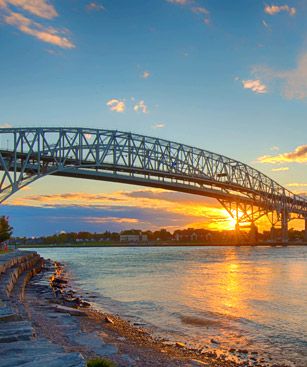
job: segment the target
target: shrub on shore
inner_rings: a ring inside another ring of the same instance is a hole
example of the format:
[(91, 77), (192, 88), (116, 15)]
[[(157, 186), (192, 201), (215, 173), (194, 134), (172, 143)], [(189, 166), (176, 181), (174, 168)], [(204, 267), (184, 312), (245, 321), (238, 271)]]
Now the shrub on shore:
[(92, 359), (87, 362), (87, 367), (116, 367), (116, 364), (113, 362), (107, 359), (101, 358), (94, 358), (96, 359)]

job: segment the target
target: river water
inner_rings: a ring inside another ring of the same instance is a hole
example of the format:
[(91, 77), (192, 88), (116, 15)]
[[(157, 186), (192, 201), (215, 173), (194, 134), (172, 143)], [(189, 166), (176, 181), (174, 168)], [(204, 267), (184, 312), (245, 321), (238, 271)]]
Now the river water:
[(134, 322), (145, 323), (156, 335), (197, 347), (205, 345), (218, 352), (224, 352), (232, 348), (256, 351), (265, 358), (272, 357), (273, 361), (299, 367), (307, 367), (307, 247), (242, 247), (154, 247), (69, 248), (35, 249), (44, 257), (65, 263), (76, 287), (83, 290), (83, 294), (94, 297), (88, 299), (99, 308)]

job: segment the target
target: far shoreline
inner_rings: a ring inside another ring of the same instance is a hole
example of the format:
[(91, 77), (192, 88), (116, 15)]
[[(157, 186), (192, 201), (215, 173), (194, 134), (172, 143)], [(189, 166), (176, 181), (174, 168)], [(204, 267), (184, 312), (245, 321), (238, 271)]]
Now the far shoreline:
[(176, 242), (176, 243), (165, 242), (157, 243), (113, 243), (85, 242), (80, 243), (70, 244), (69, 243), (51, 244), (38, 244), (16, 245), (16, 247), (21, 249), (25, 248), (98, 248), (96, 247), (109, 248), (117, 247), (122, 248), (122, 247), (133, 248), (138, 248), (173, 247), (286, 247), (307, 246), (307, 243), (290, 242), (285, 244), (280, 242), (269, 243), (265, 243), (249, 244), (251, 243), (241, 244), (227, 243), (223, 244), (203, 243), (188, 242), (180, 243)]

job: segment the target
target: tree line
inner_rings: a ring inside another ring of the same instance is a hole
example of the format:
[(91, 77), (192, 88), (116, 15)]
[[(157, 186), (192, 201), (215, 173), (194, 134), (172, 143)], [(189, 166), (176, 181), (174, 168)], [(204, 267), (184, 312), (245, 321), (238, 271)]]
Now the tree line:
[(9, 223), (9, 218), (5, 216), (1, 216), (0, 219), (0, 244), (10, 239), (13, 232), (13, 228)]

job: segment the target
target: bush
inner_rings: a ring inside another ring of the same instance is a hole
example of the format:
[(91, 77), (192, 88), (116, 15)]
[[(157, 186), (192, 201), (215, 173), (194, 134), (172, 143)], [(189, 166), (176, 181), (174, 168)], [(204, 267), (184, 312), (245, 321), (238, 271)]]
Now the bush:
[(92, 359), (87, 362), (87, 367), (116, 367), (115, 363), (114, 363), (111, 361), (103, 358), (94, 358), (96, 359)]

